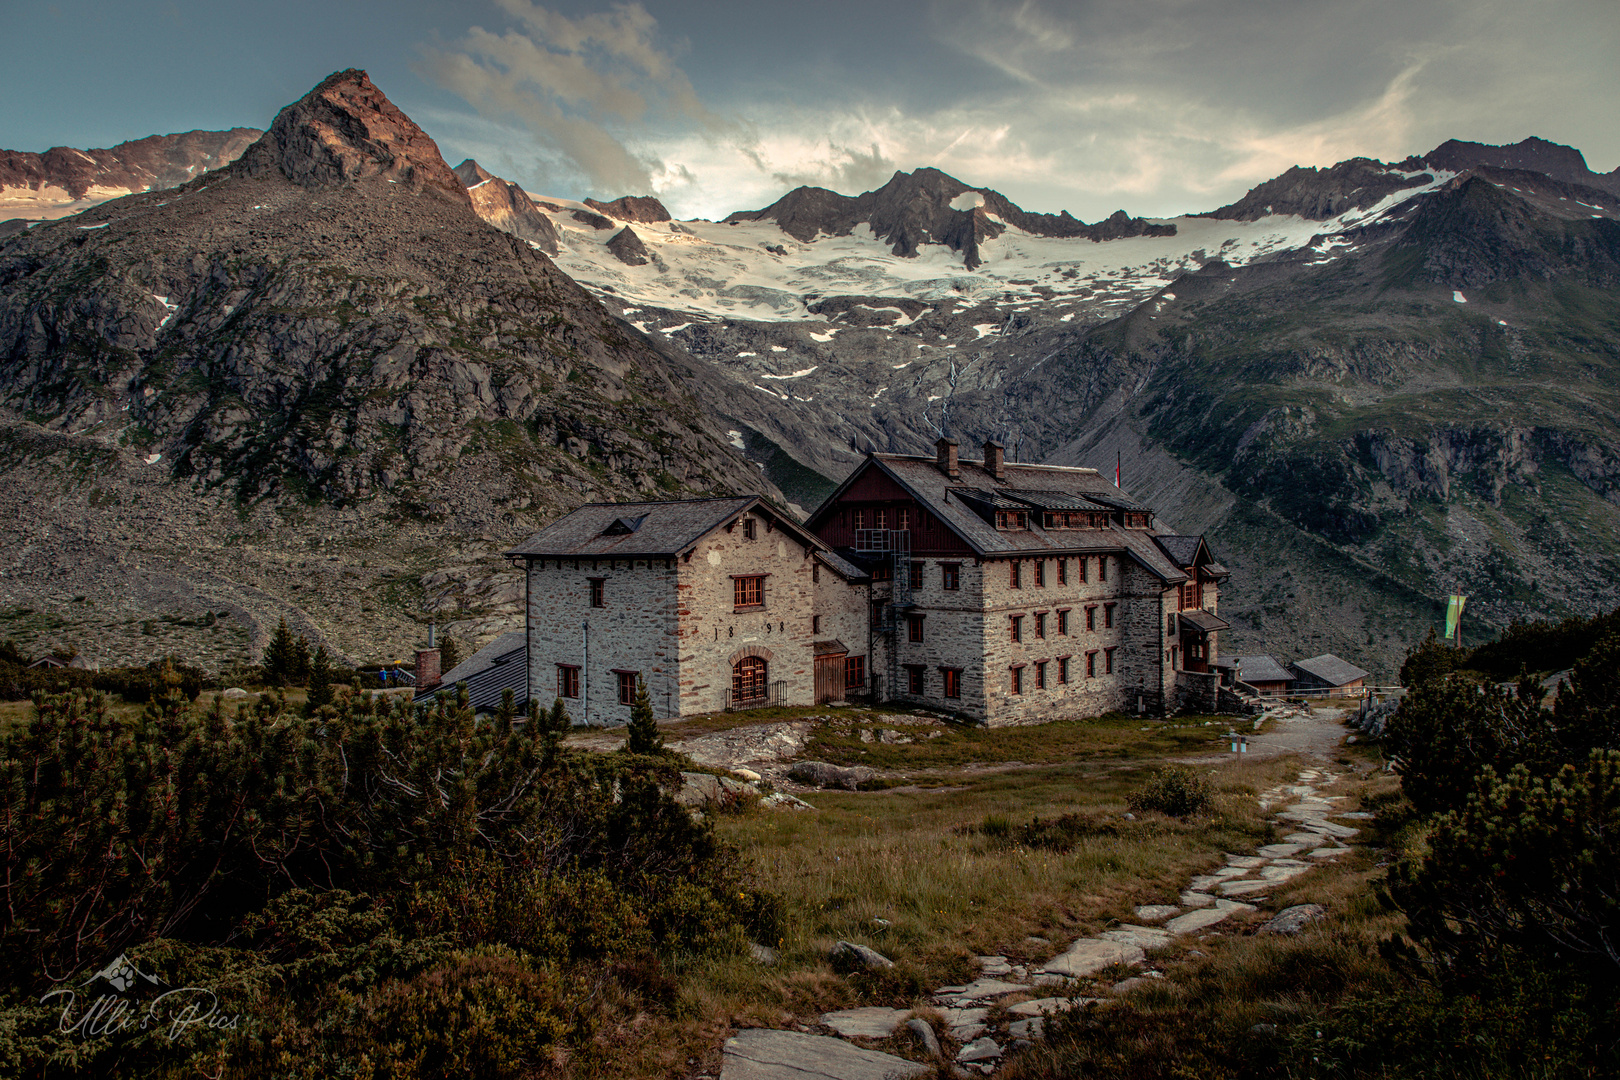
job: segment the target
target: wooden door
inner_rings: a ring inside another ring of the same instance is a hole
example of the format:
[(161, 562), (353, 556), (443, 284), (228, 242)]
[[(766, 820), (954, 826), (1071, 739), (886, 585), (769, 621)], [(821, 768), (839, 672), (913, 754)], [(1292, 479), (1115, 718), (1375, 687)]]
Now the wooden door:
[(845, 691), (845, 653), (816, 655), (814, 665), (815, 700), (818, 705), (838, 700), (843, 700)]

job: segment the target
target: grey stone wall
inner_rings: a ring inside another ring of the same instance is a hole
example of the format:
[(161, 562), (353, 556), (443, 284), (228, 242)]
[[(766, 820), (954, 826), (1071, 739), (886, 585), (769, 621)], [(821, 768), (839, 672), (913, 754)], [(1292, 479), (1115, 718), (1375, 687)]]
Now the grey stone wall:
[(866, 584), (850, 584), (837, 573), (826, 566), (820, 566), (818, 574), (812, 571), (812, 578), (820, 577), (814, 587), (813, 614), (820, 617), (820, 630), (811, 636), (817, 641), (838, 640), (846, 646), (848, 656), (866, 658), (869, 687), (871, 670), (871, 650), (868, 601), (870, 590)]
[[(896, 685), (884, 688), (886, 697), (981, 720), (985, 719), (986, 685), (983, 653), (985, 626), (983, 569), (970, 558), (912, 560), (923, 565), (921, 587), (911, 590), (912, 607), (899, 618), (892, 638), (898, 661)], [(962, 674), (959, 698), (945, 698), (944, 667), (961, 668)], [(910, 694), (906, 665), (923, 667), (923, 694)], [(959, 589), (944, 589), (942, 566), (945, 562), (959, 566)], [(920, 616), (923, 623), (923, 641), (911, 642), (906, 615)], [(886, 661), (887, 641), (875, 650)], [(889, 585), (877, 587), (888, 596)]]
[[(622, 724), (629, 720), (629, 707), (619, 705), (617, 669), (641, 672), (658, 715), (671, 716), (679, 697), (676, 639), (676, 571), (674, 559), (562, 560), (530, 560), (528, 571), (528, 672), (531, 698), (548, 707), (558, 694), (557, 664), (581, 667), (581, 697), (563, 700), (575, 722), (596, 725)], [(590, 578), (603, 578), (603, 607), (590, 606)]]
[[(701, 540), (690, 557), (679, 562), (679, 715), (711, 712), (723, 708), (725, 690), (731, 686), (733, 664), (743, 655), (758, 655), (768, 662), (768, 681), (785, 683), (785, 705), (814, 705), (812, 616), (815, 612), (814, 561), (796, 539), (780, 530), (767, 530), (768, 521), (756, 515), (743, 515), (732, 530), (719, 529)], [(733, 602), (735, 576), (766, 574), (763, 608), (738, 612)], [(755, 538), (747, 538), (745, 522), (753, 517)], [(823, 583), (837, 577), (823, 571)]]

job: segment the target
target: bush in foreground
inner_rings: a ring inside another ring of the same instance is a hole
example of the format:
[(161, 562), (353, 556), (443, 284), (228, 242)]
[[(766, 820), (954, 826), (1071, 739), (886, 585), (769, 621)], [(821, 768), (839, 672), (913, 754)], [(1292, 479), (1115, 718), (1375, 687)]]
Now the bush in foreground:
[[(192, 710), (175, 694), (133, 724), (112, 721), (101, 697), (37, 697), (33, 719), (0, 733), (0, 1070), (8, 1074), (160, 1076), (185, 1074), (319, 1076), (533, 1075), (558, 1053), (612, 1053), (589, 1036), (616, 1008), (657, 1011), (669, 1007), (668, 958), (737, 949), (746, 937), (777, 939), (780, 902), (754, 886), (747, 866), (670, 797), (680, 778), (673, 760), (575, 754), (557, 745), (551, 716), (475, 718), (463, 699), (417, 710), (343, 694), (308, 719), (273, 694), (229, 717), (217, 699), (210, 710)], [(205, 988), (236, 1024), (190, 1026), (170, 1040), (161, 1026), (99, 1035), (61, 1028), (65, 988), (89, 998), (85, 980), (119, 955), (166, 986)]]
[(1183, 766), (1172, 766), (1162, 770), (1127, 797), (1127, 804), (1133, 812), (1157, 812), (1176, 817), (1186, 817), (1207, 812), (1212, 809), (1214, 801), (1213, 790), (1207, 779), (1200, 777), (1190, 768)]

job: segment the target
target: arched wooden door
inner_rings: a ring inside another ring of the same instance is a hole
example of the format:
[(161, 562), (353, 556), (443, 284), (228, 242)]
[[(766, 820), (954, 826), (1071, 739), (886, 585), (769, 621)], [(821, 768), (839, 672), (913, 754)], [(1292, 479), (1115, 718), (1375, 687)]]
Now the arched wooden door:
[(733, 666), (733, 702), (742, 703), (766, 699), (768, 693), (768, 668), (767, 661), (760, 657), (750, 656), (738, 660)]

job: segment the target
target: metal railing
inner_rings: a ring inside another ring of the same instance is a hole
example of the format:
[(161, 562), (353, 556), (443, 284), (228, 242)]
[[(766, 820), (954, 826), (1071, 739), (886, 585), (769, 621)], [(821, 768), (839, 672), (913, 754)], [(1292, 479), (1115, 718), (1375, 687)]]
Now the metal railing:
[(774, 681), (756, 691), (744, 691), (747, 696), (737, 697), (733, 687), (725, 687), (723, 710), (729, 712), (784, 705), (786, 696), (786, 681)]

